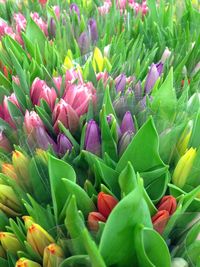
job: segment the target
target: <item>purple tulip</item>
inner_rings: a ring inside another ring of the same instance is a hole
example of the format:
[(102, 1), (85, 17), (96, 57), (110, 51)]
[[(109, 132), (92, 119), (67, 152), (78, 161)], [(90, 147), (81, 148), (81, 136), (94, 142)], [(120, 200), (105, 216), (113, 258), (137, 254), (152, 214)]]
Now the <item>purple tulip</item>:
[(159, 77), (161, 76), (163, 69), (163, 63), (159, 62), (161, 63), (153, 64), (152, 64), (146, 79), (145, 88), (145, 93), (148, 94), (150, 93)]
[(73, 10), (78, 16), (80, 19), (80, 11), (77, 5), (78, 4), (73, 3), (70, 5), (70, 9), (71, 13)]
[(99, 156), (101, 155), (101, 145), (100, 134), (100, 130), (98, 125), (94, 120), (90, 120), (87, 125), (85, 137), (85, 150), (89, 151), (90, 152)]
[(40, 127), (39, 127), (35, 129), (35, 134), (36, 142), (39, 147), (40, 148), (44, 150), (47, 150), (51, 145), (53, 149), (56, 153), (57, 151), (57, 146), (55, 142), (53, 140), (48, 134), (44, 128)]
[(125, 89), (126, 85), (126, 75), (122, 73), (123, 74), (121, 74), (115, 79), (115, 83), (116, 91), (119, 92), (123, 91)]
[(65, 155), (65, 154), (68, 150), (69, 152), (71, 151), (73, 146), (72, 145), (68, 138), (63, 134), (60, 133), (57, 138), (58, 153), (61, 155)]
[(93, 43), (95, 43), (98, 39), (98, 34), (97, 25), (95, 19), (89, 19), (88, 24), (90, 36)]
[(124, 133), (120, 139), (118, 145), (118, 151), (120, 157), (124, 152), (130, 143), (134, 135), (134, 133), (130, 131), (128, 131)]
[(56, 35), (56, 24), (54, 19), (52, 17), (50, 20), (50, 33), (52, 37), (55, 37)]
[[(109, 114), (107, 117), (107, 121), (110, 128), (111, 128), (114, 121), (115, 120), (116, 122), (116, 120), (113, 114)], [(121, 138), (122, 133), (120, 128), (117, 122), (117, 137), (118, 135), (117, 139), (119, 140), (120, 136)]]
[(127, 111), (124, 116), (122, 121), (120, 129), (121, 129), (122, 134), (123, 134), (128, 131), (133, 132), (135, 132), (135, 128), (133, 119), (131, 113), (128, 111)]
[(142, 88), (141, 83), (139, 80), (136, 85), (134, 87), (134, 93), (136, 101), (139, 101), (142, 97)]
[(82, 32), (78, 39), (78, 43), (82, 54), (84, 54), (88, 53), (90, 45), (90, 42), (89, 37), (87, 32)]

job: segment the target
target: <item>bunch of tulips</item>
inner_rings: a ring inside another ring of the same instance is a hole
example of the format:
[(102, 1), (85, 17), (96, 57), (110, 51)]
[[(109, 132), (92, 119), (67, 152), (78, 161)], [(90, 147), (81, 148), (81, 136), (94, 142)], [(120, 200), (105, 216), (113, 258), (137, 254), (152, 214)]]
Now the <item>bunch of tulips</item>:
[(2, 0), (0, 4), (0, 267), (60, 267), (75, 266), (110, 267), (179, 267), (200, 266), (200, 125), (200, 31), (199, 27), (200, 19), (199, 7), (197, 1), (149, 0), (145, 1), (123, 0), (79, 0), (69, 1), (55, 0), (22, 1)]

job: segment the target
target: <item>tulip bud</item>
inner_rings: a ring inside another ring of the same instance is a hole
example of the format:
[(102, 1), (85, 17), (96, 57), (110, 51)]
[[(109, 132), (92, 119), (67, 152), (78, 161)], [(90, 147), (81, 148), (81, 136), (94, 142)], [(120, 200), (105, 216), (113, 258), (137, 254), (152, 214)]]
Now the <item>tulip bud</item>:
[(47, 86), (46, 82), (38, 78), (35, 78), (35, 79), (32, 84), (30, 91), (30, 95), (33, 105), (37, 105), (38, 104), (40, 99), (40, 95), (43, 90), (43, 88), (47, 87)]
[(127, 111), (124, 116), (122, 120), (121, 127), (120, 126), (121, 130), (122, 134), (123, 134), (128, 131), (133, 132), (135, 132), (135, 128), (132, 116), (130, 112), (128, 111)]
[(173, 183), (180, 188), (183, 188), (187, 180), (189, 174), (192, 168), (196, 155), (196, 149), (192, 148), (186, 151), (186, 152), (179, 160), (174, 171), (172, 178)]
[(85, 138), (85, 150), (89, 151), (90, 152), (99, 156), (101, 155), (101, 146), (100, 131), (99, 127), (95, 121), (94, 120), (90, 120), (87, 125), (86, 129)]
[(47, 86), (45, 86), (42, 91), (41, 91), (39, 100), (40, 102), (40, 99), (44, 99), (47, 103), (49, 106), (51, 110), (53, 110), (57, 96), (55, 91), (52, 87), (51, 89)]
[(155, 230), (161, 234), (162, 234), (169, 219), (169, 212), (165, 210), (160, 210), (162, 211), (158, 211), (152, 218), (152, 222)]
[(139, 80), (136, 85), (135, 85), (133, 89), (135, 98), (138, 103), (139, 99), (140, 101), (142, 97), (142, 88), (141, 83)]
[(44, 251), (45, 247), (46, 247), (52, 243), (54, 243), (55, 242), (52, 236), (48, 234), (49, 233), (40, 226), (40, 225), (34, 223), (28, 228), (27, 235), (27, 240), (29, 244), (30, 244), (34, 251), (38, 253), (41, 256), (43, 256)]
[(88, 23), (89, 31), (90, 36), (93, 43), (95, 43), (98, 39), (98, 34), (97, 25), (95, 19), (89, 19)]
[(20, 258), (16, 263), (15, 267), (40, 267), (42, 266), (38, 263), (33, 261), (26, 258)]
[(75, 3), (73, 3), (70, 5), (70, 9), (72, 13), (74, 11), (78, 16), (80, 19), (80, 11), (78, 7)]
[(28, 109), (25, 114), (24, 121), (24, 127), (27, 134), (28, 135), (32, 135), (30, 134), (34, 135), (35, 128), (41, 127), (44, 128), (44, 125), (42, 121), (38, 115), (35, 111), (32, 111), (29, 113)]
[(43, 150), (38, 148), (39, 149), (36, 149), (35, 153), (38, 158), (45, 164), (47, 165), (48, 163), (48, 156), (47, 152)]
[(16, 237), (13, 233), (5, 232), (0, 232), (0, 238), (1, 244), (4, 250), (9, 252), (15, 255), (17, 255), (17, 252), (20, 250), (22, 250), (22, 247), (20, 243)]
[(16, 107), (20, 109), (20, 106), (16, 97), (14, 93), (11, 94), (11, 95), (7, 97), (8, 96), (4, 96), (3, 105), (4, 120), (10, 124), (13, 128), (16, 128), (15, 124), (12, 119), (10, 115), (10, 113), (8, 107), (8, 101), (12, 102)]
[(52, 17), (50, 20), (50, 33), (53, 38), (56, 36), (56, 24), (54, 19)]
[(23, 216), (22, 218), (24, 222), (26, 230), (27, 228), (27, 231), (29, 227), (31, 227), (34, 222), (33, 218), (30, 216)]
[(98, 231), (99, 226), (99, 222), (106, 222), (106, 219), (101, 213), (97, 212), (90, 212), (88, 216), (88, 226), (91, 231)]
[(22, 207), (20, 202), (17, 196), (11, 187), (7, 185), (1, 184), (0, 185), (0, 209), (3, 211), (7, 214), (11, 216), (15, 216), (20, 215), (21, 211), (22, 211)]
[(72, 145), (69, 139), (63, 134), (59, 134), (57, 138), (58, 152), (61, 155), (65, 155), (65, 154), (68, 150), (69, 152), (71, 151), (73, 146)]
[(124, 133), (120, 139), (118, 145), (118, 151), (120, 157), (124, 152), (132, 140), (132, 139), (134, 135), (134, 133), (130, 131), (128, 131)]
[(43, 5), (45, 5), (46, 4), (48, 0), (39, 0), (39, 3)]
[(44, 251), (43, 262), (43, 267), (50, 267), (59, 266), (61, 262), (62, 262), (64, 258), (64, 254), (61, 248), (61, 247), (56, 244), (50, 244), (50, 245), (46, 247)]
[(53, 80), (58, 90), (60, 91), (62, 83), (62, 77), (60, 76), (56, 77), (54, 77)]
[(159, 203), (157, 207), (158, 208), (158, 212), (159, 211), (165, 210), (169, 212), (169, 215), (172, 215), (176, 210), (177, 205), (176, 198), (174, 198), (174, 197), (170, 195), (167, 195), (163, 197)]
[(8, 176), (14, 180), (18, 180), (18, 178), (16, 174), (16, 172), (13, 165), (8, 163), (3, 163), (1, 167), (2, 168), (1, 172), (2, 170), (2, 173), (6, 175), (7, 176)]
[(180, 258), (176, 257), (178, 258), (173, 258), (172, 260), (171, 267), (189, 267), (188, 263), (182, 258)]
[(169, 57), (170, 57), (171, 53), (171, 52), (168, 47), (166, 47), (161, 58), (161, 62), (164, 64)]
[(115, 79), (115, 83), (116, 91), (119, 92), (124, 91), (124, 90), (126, 86), (126, 76), (125, 74), (121, 74)]
[(40, 149), (46, 150), (51, 146), (56, 153), (57, 151), (57, 146), (53, 139), (49, 136), (45, 129), (41, 127), (39, 127), (35, 129), (35, 137), (36, 143)]
[(82, 53), (83, 55), (88, 53), (89, 51), (90, 46), (90, 42), (89, 37), (87, 32), (82, 32), (78, 39), (78, 43), (81, 51), (81, 55)]
[(54, 129), (57, 134), (59, 133), (59, 129), (58, 124), (59, 121), (63, 123), (63, 125), (73, 133), (78, 129), (79, 123), (79, 118), (77, 114), (73, 108), (62, 99), (61, 99), (59, 103), (57, 104), (56, 105), (53, 112), (53, 117)]
[(29, 169), (30, 159), (21, 152), (16, 150), (14, 152), (13, 150), (12, 161), (13, 165), (17, 175), (19, 182), (24, 189), (30, 189), (29, 171)]
[(177, 149), (179, 156), (183, 156), (187, 150), (190, 139), (192, 132), (193, 123), (194, 122), (190, 121), (183, 132), (181, 136), (177, 145)]
[(6, 136), (4, 135), (2, 131), (0, 131), (0, 148), (4, 150), (6, 152), (11, 152), (12, 150), (10, 143)]
[(163, 68), (163, 64), (161, 63), (157, 63), (159, 64), (152, 64), (146, 79), (145, 88), (146, 95), (147, 94), (149, 94), (153, 88), (156, 82), (161, 75), (162, 73)]
[(100, 192), (98, 195), (97, 203), (98, 211), (107, 219), (113, 208), (117, 205), (118, 201), (112, 196), (104, 193), (105, 192)]

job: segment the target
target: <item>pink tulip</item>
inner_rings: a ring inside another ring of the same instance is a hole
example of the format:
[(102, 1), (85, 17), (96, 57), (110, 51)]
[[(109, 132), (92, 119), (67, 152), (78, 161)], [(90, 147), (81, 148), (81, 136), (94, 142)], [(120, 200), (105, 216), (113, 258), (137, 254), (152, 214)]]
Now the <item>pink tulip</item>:
[(102, 80), (104, 85), (105, 86), (106, 86), (108, 78), (109, 78), (109, 76), (107, 72), (101, 72), (97, 74), (96, 73), (96, 77), (97, 81), (98, 81)]
[(4, 96), (3, 105), (3, 112), (4, 120), (10, 124), (14, 129), (15, 127), (15, 125), (10, 115), (10, 113), (8, 109), (8, 100), (18, 107), (20, 110), (20, 106), (16, 97), (14, 93), (11, 94), (11, 95), (7, 97), (8, 96)]
[(40, 99), (44, 99), (47, 103), (49, 106), (52, 111), (55, 105), (55, 103), (57, 96), (55, 90), (53, 88), (51, 89), (47, 86), (45, 86), (41, 92), (40, 95), (40, 97), (39, 102), (40, 100)]
[(44, 33), (47, 37), (48, 35), (48, 27), (47, 25), (42, 19), (37, 12), (33, 12), (35, 13), (31, 13), (31, 17), (34, 21), (40, 28)]
[(20, 85), (20, 81), (18, 76), (14, 76), (13, 74), (12, 79), (17, 85)]
[(36, 112), (34, 111), (29, 112), (28, 109), (25, 114), (24, 121), (24, 127), (27, 134), (28, 135), (32, 134), (35, 130), (35, 129), (40, 127), (43, 128), (44, 128), (44, 125), (42, 121)]
[(59, 19), (60, 15), (60, 8), (57, 4), (56, 6), (53, 6), (54, 13), (55, 13), (58, 19)]
[(0, 19), (0, 38), (7, 34), (8, 35), (15, 39), (15, 34), (10, 26), (8, 26), (8, 24), (2, 19)]
[(74, 84), (67, 88), (64, 95), (64, 100), (70, 105), (71, 105), (78, 115), (79, 117), (87, 112), (90, 101), (91, 100), (92, 100), (94, 104), (96, 101), (96, 92), (92, 84), (93, 83), (85, 83), (87, 84), (82, 84), (76, 85)]
[(43, 88), (47, 86), (46, 82), (42, 80), (41, 80), (38, 78), (37, 78), (33, 81), (30, 91), (30, 95), (33, 105), (37, 105), (39, 101), (41, 92), (43, 91)]
[(11, 152), (12, 150), (10, 143), (6, 136), (4, 135), (2, 131), (0, 131), (0, 148), (7, 152)]
[(67, 103), (66, 103), (62, 98), (59, 103), (57, 103), (53, 111), (53, 117), (54, 129), (56, 133), (59, 133), (59, 129), (58, 124), (59, 121), (63, 123), (63, 125), (73, 133), (76, 131), (79, 125), (79, 118), (75, 110)]
[(53, 77), (53, 80), (58, 90), (60, 91), (62, 83), (62, 77), (60, 76), (56, 77)]
[(80, 70), (75, 70), (69, 69), (71, 70), (67, 70), (65, 75), (66, 85), (67, 86), (73, 84), (76, 80), (80, 83), (82, 84), (83, 82), (83, 78), (81, 73)]
[(15, 38), (22, 46), (24, 42), (23, 41), (21, 33), (23, 31), (25, 31), (26, 27), (26, 18), (20, 13), (16, 13), (15, 15), (14, 13), (14, 18), (16, 26), (15, 25), (16, 29), (16, 33), (17, 33)]

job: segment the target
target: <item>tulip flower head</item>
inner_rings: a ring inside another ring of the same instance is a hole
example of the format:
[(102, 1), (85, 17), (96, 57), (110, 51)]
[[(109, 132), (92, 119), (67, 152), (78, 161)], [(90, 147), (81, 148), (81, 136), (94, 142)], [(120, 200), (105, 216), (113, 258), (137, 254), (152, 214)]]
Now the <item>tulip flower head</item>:
[(101, 148), (100, 131), (99, 126), (97, 124), (94, 120), (90, 120), (87, 125), (86, 129), (85, 140), (85, 150), (89, 151), (90, 152), (99, 156), (100, 156), (101, 152)]
[(155, 230), (161, 234), (162, 234), (169, 219), (169, 212), (165, 210), (161, 210), (157, 212), (152, 218), (152, 222)]
[(174, 197), (170, 195), (167, 195), (163, 197), (159, 203), (157, 207), (158, 209), (158, 211), (166, 210), (167, 212), (168, 210), (170, 217), (176, 210), (177, 205), (176, 198), (174, 198)]
[(98, 194), (97, 203), (98, 211), (107, 219), (113, 209), (117, 204), (118, 203), (117, 199), (112, 196), (108, 194), (103, 193), (105, 192), (101, 192)]
[(64, 254), (62, 248), (56, 244), (55, 245), (54, 243), (47, 246), (44, 251), (43, 262), (43, 267), (59, 266), (61, 262), (62, 262), (64, 258)]
[(131, 113), (128, 111), (127, 111), (124, 116), (122, 120), (121, 127), (120, 126), (121, 130), (122, 134), (123, 134), (128, 131), (133, 132), (135, 132), (135, 128), (133, 119)]
[(38, 263), (33, 261), (26, 258), (20, 258), (16, 263), (15, 267), (40, 267), (42, 266)]
[(147, 76), (145, 86), (145, 90), (146, 94), (149, 94), (153, 88), (156, 82), (161, 75), (162, 73), (163, 67), (163, 63), (159, 62), (161, 63), (156, 64), (152, 64), (150, 68), (149, 72)]
[(13, 254), (14, 255), (16, 255), (18, 251), (22, 249), (22, 247), (20, 243), (16, 237), (13, 233), (5, 232), (0, 232), (0, 238), (1, 244), (5, 251), (7, 251)]
[(97, 231), (99, 227), (99, 222), (106, 222), (106, 218), (99, 212), (90, 212), (88, 216), (88, 226), (91, 231)]

